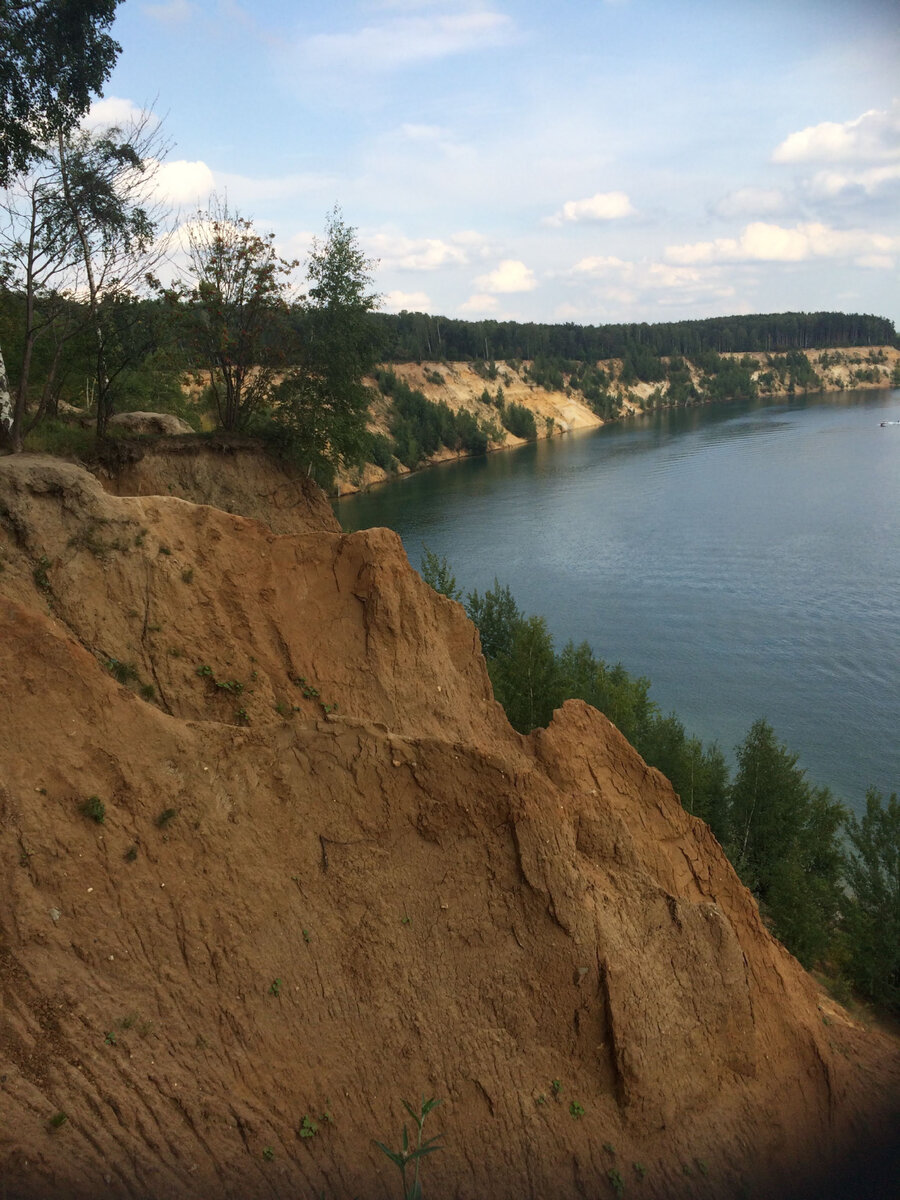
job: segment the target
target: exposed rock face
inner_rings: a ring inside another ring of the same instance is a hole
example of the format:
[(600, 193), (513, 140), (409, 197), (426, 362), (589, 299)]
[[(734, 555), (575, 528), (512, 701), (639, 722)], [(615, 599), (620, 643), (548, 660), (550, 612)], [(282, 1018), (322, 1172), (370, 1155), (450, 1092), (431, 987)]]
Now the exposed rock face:
[(136, 411), (114, 414), (107, 423), (113, 428), (141, 434), (174, 435), (192, 433), (191, 426), (180, 418), (172, 414)]
[[(896, 1110), (900, 1057), (893, 1041), (853, 1024), (772, 938), (707, 828), (684, 812), (669, 786), (594, 709), (571, 701), (528, 739), (513, 732), (492, 697), (476, 634), (459, 606), (434, 594), (409, 567), (398, 538), (384, 529), (344, 536), (314, 494), (292, 533), (172, 495), (112, 496), (78, 467), (26, 456), (0, 461), (0, 893), (0, 1164), (9, 1197), (394, 1196), (398, 1178), (372, 1139), (398, 1144), (403, 1098), (436, 1095), (445, 1102), (429, 1120), (445, 1143), (423, 1166), (426, 1196), (557, 1197), (613, 1195), (610, 1171), (620, 1171), (629, 1195), (679, 1197), (787, 1193), (800, 1180), (831, 1170), (855, 1141), (869, 1143)], [(141, 460), (141, 491), (157, 471), (175, 485), (180, 467)], [(80, 810), (91, 795), (106, 807), (102, 824)], [(313, 1137), (298, 1136), (305, 1115), (319, 1126)]]

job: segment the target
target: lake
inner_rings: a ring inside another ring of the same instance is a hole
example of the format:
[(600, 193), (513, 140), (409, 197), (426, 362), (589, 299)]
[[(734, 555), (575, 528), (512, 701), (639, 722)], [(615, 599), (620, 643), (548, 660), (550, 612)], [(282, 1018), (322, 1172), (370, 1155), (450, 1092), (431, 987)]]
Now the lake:
[(880, 428), (880, 421), (900, 419), (900, 389), (699, 407), (660, 414), (424, 471), (334, 504), (345, 529), (385, 525), (400, 533), (413, 566), (420, 566), (423, 544), (447, 558), (463, 591), (490, 587), (495, 577), (510, 587), (522, 611), (544, 615), (557, 643), (587, 640), (599, 656), (652, 680), (651, 695), (665, 712), (675, 710), (690, 733), (718, 742), (729, 757), (756, 718), (765, 715), (816, 784), (825, 784), (859, 811), (870, 784), (887, 793), (900, 790), (900, 426)]

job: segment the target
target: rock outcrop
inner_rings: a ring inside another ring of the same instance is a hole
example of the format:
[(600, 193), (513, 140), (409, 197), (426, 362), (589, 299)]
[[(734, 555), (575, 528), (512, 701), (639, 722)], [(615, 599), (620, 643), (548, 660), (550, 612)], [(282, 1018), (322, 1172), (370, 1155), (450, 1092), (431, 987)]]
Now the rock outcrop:
[[(372, 1141), (398, 1144), (403, 1099), (442, 1098), (429, 1122), (444, 1144), (422, 1167), (426, 1196), (567, 1197), (625, 1194), (655, 1197), (786, 1194), (840, 1168), (850, 1150), (891, 1134), (900, 1080), (897, 1043), (850, 1020), (770, 935), (707, 827), (685, 813), (665, 778), (647, 766), (606, 718), (575, 701), (527, 739), (513, 732), (492, 696), (476, 633), (460, 606), (433, 593), (410, 568), (398, 538), (386, 529), (343, 535), (315, 490), (288, 478), (256, 484), (252, 457), (147, 456), (105, 482), (56, 460), (24, 456), (0, 461), (0, 1175), (8, 1198), (393, 1196), (397, 1171)], [(222, 510), (240, 507), (240, 472), (248, 480), (250, 516)]]

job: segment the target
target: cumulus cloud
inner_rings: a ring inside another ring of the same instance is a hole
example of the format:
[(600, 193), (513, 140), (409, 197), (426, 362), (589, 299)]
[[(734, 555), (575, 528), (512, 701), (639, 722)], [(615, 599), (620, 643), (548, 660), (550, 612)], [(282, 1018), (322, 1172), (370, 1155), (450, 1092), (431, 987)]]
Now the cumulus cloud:
[(613, 256), (589, 256), (578, 261), (570, 271), (574, 274), (582, 274), (602, 276), (612, 273), (630, 272), (633, 268), (634, 264)]
[[(114, 126), (125, 126), (147, 120), (149, 113), (128, 99), (111, 96), (95, 100), (81, 123), (82, 128), (93, 130)], [(156, 117), (150, 117), (154, 125), (158, 123)]]
[(534, 290), (537, 284), (533, 271), (520, 260), (507, 259), (502, 261), (495, 270), (479, 277), (476, 281), (476, 285), (482, 293), (495, 294), (506, 294), (524, 292)]
[(856, 258), (878, 256), (886, 260), (900, 248), (900, 238), (863, 230), (838, 230), (817, 222), (802, 223), (790, 228), (756, 221), (746, 226), (738, 238), (721, 238), (710, 241), (668, 246), (665, 251), (665, 258), (674, 264), (691, 265), (724, 262), (799, 262), (815, 259)]
[(214, 176), (207, 164), (201, 160), (196, 161), (177, 160), (161, 163), (155, 172), (154, 183), (155, 190), (160, 198), (174, 205), (204, 205), (216, 186)]
[(319, 70), (350, 68), (357, 71), (386, 71), (429, 62), (448, 57), (507, 45), (514, 37), (515, 25), (508, 15), (487, 10), (476, 9), (462, 12), (445, 11), (393, 17), (349, 33), (313, 35), (299, 42), (298, 53), (302, 61), (312, 64)]
[(405, 310), (413, 312), (427, 312), (431, 310), (432, 304), (428, 295), (423, 291), (409, 292), (394, 290), (385, 294), (383, 298), (384, 306), (388, 311), (399, 312)]
[(567, 223), (581, 223), (598, 222), (619, 219), (633, 214), (635, 210), (627, 194), (619, 191), (604, 193), (597, 193), (593, 196), (585, 199), (567, 201), (558, 212), (545, 220), (547, 224), (557, 226)]
[(500, 303), (495, 296), (481, 293), (475, 293), (459, 307), (459, 311), (463, 313), (470, 313), (475, 314), (488, 313), (496, 311)]
[(851, 191), (861, 192), (868, 196), (873, 196), (885, 189), (900, 184), (900, 163), (899, 164), (858, 169), (829, 170), (816, 173), (809, 184), (809, 190), (814, 196), (828, 198), (836, 197)]
[(457, 243), (438, 238), (424, 238), (414, 239), (392, 234), (375, 234), (366, 239), (367, 249), (380, 260), (383, 266), (410, 271), (427, 271), (446, 266), (467, 264), (469, 258), (465, 243)]
[(780, 163), (839, 162), (877, 162), (900, 157), (900, 99), (895, 99), (888, 110), (870, 109), (857, 118), (843, 123), (824, 122), (790, 134), (773, 152), (773, 161)]

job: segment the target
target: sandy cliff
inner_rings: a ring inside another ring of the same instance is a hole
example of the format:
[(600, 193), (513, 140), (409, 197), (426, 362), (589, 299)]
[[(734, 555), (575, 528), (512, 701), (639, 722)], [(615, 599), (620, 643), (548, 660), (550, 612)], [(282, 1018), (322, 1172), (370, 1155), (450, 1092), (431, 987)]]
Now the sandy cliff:
[[(425, 1196), (471, 1198), (608, 1196), (664, 1197), (780, 1194), (842, 1166), (852, 1145), (870, 1150), (893, 1128), (900, 1078), (897, 1044), (850, 1021), (772, 938), (707, 828), (686, 814), (669, 786), (595, 710), (571, 701), (528, 739), (513, 732), (493, 699), (475, 631), (459, 606), (433, 593), (409, 567), (398, 538), (385, 529), (342, 535), (320, 496), (288, 476), (268, 482), (247, 459), (248, 509), (259, 519), (269, 488), (279, 497), (270, 523), (213, 506), (240, 507), (240, 455), (220, 473), (202, 455), (123, 468), (105, 486), (76, 466), (28, 456), (0, 461), (0, 1175), (5, 1197), (386, 1197), (397, 1193), (396, 1171), (372, 1141), (398, 1142), (402, 1099), (434, 1094), (445, 1102), (428, 1120), (445, 1146), (424, 1163)], [(104, 805), (102, 824), (81, 810), (91, 796)]]

